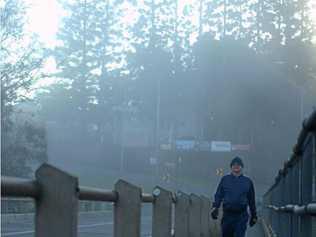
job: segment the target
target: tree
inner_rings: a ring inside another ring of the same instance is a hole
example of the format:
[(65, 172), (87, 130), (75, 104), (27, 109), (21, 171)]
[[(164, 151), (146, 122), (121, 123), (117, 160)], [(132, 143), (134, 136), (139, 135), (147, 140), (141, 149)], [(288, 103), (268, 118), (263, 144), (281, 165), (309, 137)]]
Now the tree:
[(175, 92), (171, 89), (172, 79), (173, 68), (172, 61), (172, 44), (174, 44), (174, 26), (172, 21), (168, 19), (173, 12), (174, 8), (169, 8), (168, 4), (172, 5), (172, 1), (164, 1), (160, 3), (153, 1), (146, 1), (144, 6), (140, 10), (142, 15), (134, 27), (135, 31), (135, 35), (138, 39), (134, 45), (136, 52), (128, 55), (128, 68), (130, 69), (131, 75), (135, 79), (133, 88), (134, 100), (138, 107), (141, 113), (140, 120), (145, 119), (151, 121), (153, 132), (153, 143), (157, 145), (158, 134), (161, 121), (168, 121), (167, 115), (170, 114), (164, 109), (171, 108), (165, 104), (171, 102), (167, 99)]
[(86, 120), (87, 112), (90, 109), (89, 106), (93, 100), (93, 86), (97, 76), (92, 73), (92, 71), (97, 68), (96, 58), (94, 52), (95, 48), (93, 47), (97, 40), (95, 34), (97, 30), (94, 12), (95, 12), (95, 1), (82, 0), (71, 3), (64, 3), (64, 7), (68, 11), (69, 16), (65, 18), (63, 26), (58, 33), (58, 39), (63, 43), (54, 49), (54, 54), (57, 64), (59, 70), (58, 77), (65, 81), (69, 81), (69, 88), (72, 100), (69, 106), (70, 111), (72, 111), (76, 121), (80, 123)]
[(41, 122), (28, 112), (20, 111), (21, 112), (16, 112), (10, 117), (11, 123), (9, 127), (5, 125), (2, 127), (1, 148), (1, 154), (2, 164), (1, 169), (2, 175), (9, 176), (24, 177), (24, 178), (32, 176), (33, 171), (32, 168), (32, 164), (38, 165), (40, 163), (47, 161), (46, 145), (46, 137), (45, 128)]
[(27, 35), (24, 30), (25, 20), (25, 5), (19, 0), (6, 0), (0, 10), (1, 17), (0, 44), (0, 50), (1, 62), (0, 66), (1, 70), (1, 103), (2, 123), (9, 117), (13, 107), (13, 104), (22, 101), (26, 99), (25, 94), (29, 93), (33, 84), (41, 77), (39, 72), (43, 62), (43, 55), (39, 44), (36, 40), (33, 35)]
[(38, 42), (32, 36), (27, 34), (24, 30), (24, 26), (26, 21), (25, 12), (26, 7), (21, 0), (6, 0), (0, 9), (1, 21), (1, 32), (0, 30), (1, 44), (0, 54), (2, 59), (0, 64), (1, 72), (1, 149), (2, 171), (2, 175), (19, 176), (28, 177), (31, 172), (30, 163), (33, 161), (43, 162), (46, 158), (46, 145), (44, 128), (37, 124), (39, 122), (29, 117), (27, 118), (17, 109), (28, 99), (27, 94), (30, 93), (34, 84), (41, 76), (40, 71), (44, 57)]
[[(63, 94), (64, 103), (68, 106), (68, 112), (61, 114), (70, 127), (77, 126), (81, 132), (83, 137), (87, 132), (88, 126), (92, 124), (97, 125), (96, 134), (99, 141), (102, 145), (106, 135), (109, 142), (118, 130), (120, 115), (119, 110), (126, 106), (129, 100), (129, 95), (124, 89), (127, 82), (124, 70), (128, 71), (125, 66), (125, 56), (128, 51), (127, 38), (133, 38), (133, 34), (130, 34), (128, 26), (124, 25), (124, 12), (128, 3), (125, 1), (109, 1), (83, 0), (70, 3), (64, 0), (63, 4), (68, 14), (63, 20), (63, 24), (58, 33), (58, 38), (61, 43), (52, 53), (56, 60), (59, 71), (56, 75), (61, 79), (60, 86), (51, 89), (50, 93)], [(60, 98), (47, 96), (48, 104), (61, 104)], [(51, 90), (58, 90), (54, 92)]]

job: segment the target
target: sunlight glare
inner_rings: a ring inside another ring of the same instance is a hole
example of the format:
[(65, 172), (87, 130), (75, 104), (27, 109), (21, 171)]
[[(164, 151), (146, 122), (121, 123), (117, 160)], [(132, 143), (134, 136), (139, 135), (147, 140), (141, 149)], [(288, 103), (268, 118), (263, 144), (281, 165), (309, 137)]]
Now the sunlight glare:
[(44, 43), (45, 47), (52, 48), (56, 45), (56, 34), (63, 15), (62, 7), (58, 4), (57, 0), (25, 0), (26, 4), (31, 7), (29, 7), (28, 15), (29, 21), (27, 28), (30, 32), (34, 32), (38, 35), (41, 42)]

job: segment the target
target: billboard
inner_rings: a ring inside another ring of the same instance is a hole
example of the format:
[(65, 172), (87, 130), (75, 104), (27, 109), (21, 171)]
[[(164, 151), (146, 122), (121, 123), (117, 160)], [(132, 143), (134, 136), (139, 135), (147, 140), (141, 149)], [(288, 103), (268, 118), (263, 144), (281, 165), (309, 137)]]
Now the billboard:
[(176, 149), (183, 150), (193, 150), (195, 147), (195, 141), (193, 140), (176, 140)]
[(183, 150), (190, 151), (188, 150), (202, 151), (221, 152), (231, 152), (232, 150), (232, 145), (230, 141), (204, 141), (184, 140), (176, 140), (176, 144), (175, 142), (176, 148), (178, 150)]
[(230, 152), (232, 150), (231, 147), (231, 142), (229, 141), (212, 141), (211, 144), (211, 151), (214, 152)]
[(232, 150), (235, 151), (250, 151), (251, 149), (251, 145), (249, 144), (236, 144), (232, 145)]

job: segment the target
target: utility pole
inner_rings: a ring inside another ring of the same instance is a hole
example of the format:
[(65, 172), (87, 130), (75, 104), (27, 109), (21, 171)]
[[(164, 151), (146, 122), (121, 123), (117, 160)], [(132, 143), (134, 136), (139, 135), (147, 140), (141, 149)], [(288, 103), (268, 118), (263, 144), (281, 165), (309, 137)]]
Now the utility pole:
[(302, 85), (299, 89), (300, 99), (300, 122), (302, 122), (304, 118), (304, 88)]
[(124, 174), (124, 148), (125, 150), (124, 145), (124, 127), (125, 129), (124, 122), (124, 115), (122, 110), (121, 115), (121, 120), (120, 118), (121, 126), (121, 143), (120, 160), (120, 171), (122, 178)]
[(161, 93), (161, 81), (160, 76), (157, 81), (157, 93), (156, 112), (156, 141), (155, 154), (157, 162), (156, 167), (156, 174), (157, 180), (158, 182), (160, 163), (161, 165), (160, 154), (160, 111)]

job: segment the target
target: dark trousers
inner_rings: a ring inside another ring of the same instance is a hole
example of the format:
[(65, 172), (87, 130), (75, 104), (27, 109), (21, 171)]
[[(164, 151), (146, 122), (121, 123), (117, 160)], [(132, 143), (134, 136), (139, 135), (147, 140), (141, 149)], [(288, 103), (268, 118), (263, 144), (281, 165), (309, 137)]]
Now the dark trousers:
[(222, 237), (245, 237), (246, 230), (249, 217), (247, 211), (240, 213), (234, 213), (224, 212), (223, 217), (221, 221)]

